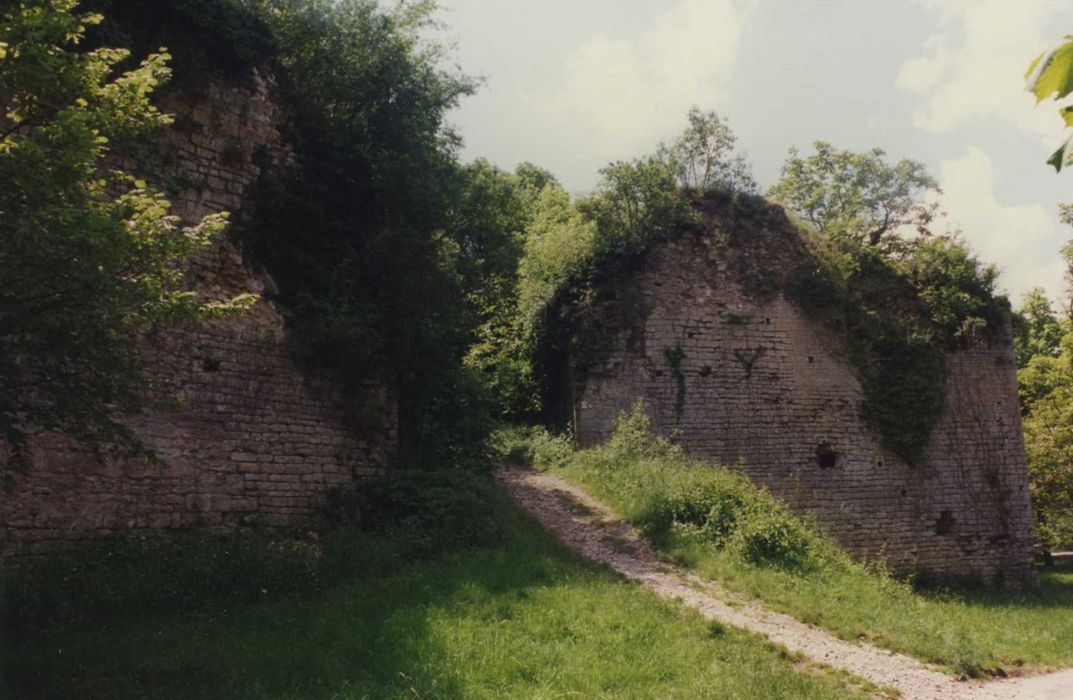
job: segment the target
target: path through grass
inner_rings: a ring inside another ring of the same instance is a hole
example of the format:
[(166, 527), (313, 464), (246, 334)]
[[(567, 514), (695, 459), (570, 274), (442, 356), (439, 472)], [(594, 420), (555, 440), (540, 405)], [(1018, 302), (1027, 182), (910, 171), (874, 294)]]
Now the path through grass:
[(852, 562), (813, 527), (792, 517), (786, 509), (738, 475), (688, 458), (665, 442), (649, 436), (642, 413), (622, 419), (617, 433), (605, 446), (574, 452), (555, 439), (538, 434), (525, 445), (513, 445), (514, 457), (523, 455), (581, 485), (649, 535), (655, 545), (687, 567), (732, 591), (760, 601), (769, 607), (830, 630), (845, 639), (863, 639), (973, 677), (1024, 666), (1043, 669), (1073, 666), (1073, 564), (1067, 562), (1054, 570), (1041, 569), (1042, 585), (1038, 593), (982, 589), (916, 591), (910, 584)]

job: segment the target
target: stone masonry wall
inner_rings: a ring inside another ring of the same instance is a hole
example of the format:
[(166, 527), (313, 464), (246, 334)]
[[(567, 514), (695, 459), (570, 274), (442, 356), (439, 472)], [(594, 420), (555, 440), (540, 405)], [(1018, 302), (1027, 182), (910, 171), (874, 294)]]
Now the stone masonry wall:
[[(397, 421), (394, 396), (389, 386), (371, 383), (365, 387), (360, 419), (346, 414), (338, 387), (327, 377), (315, 377), (295, 366), (286, 350), (282, 316), (263, 298), (246, 317), (160, 332), (143, 339), (142, 348), (148, 362), (146, 393), (170, 407), (150, 411), (128, 422), (163, 463), (131, 459), (98, 459), (64, 435), (44, 434), (32, 439), (32, 465), (26, 471), (5, 470), (8, 491), (0, 495), (0, 562), (6, 564), (104, 534), (190, 528), (218, 532), (253, 523), (286, 528), (303, 527), (315, 517), (329, 488), (351, 484), (357, 478), (383, 472), (394, 454)], [(209, 79), (201, 89), (163, 96), (161, 110), (177, 115), (160, 151), (146, 162), (161, 162), (161, 170), (145, 175), (177, 190), (173, 212), (191, 223), (214, 211), (240, 212), (264, 162), (289, 157), (280, 133), (281, 111), (272, 98), (272, 82), (256, 74), (248, 88)], [(225, 298), (241, 292), (262, 293), (266, 282), (250, 273), (235, 242), (227, 237), (193, 265), (197, 287), (208, 298)]]
[[(659, 433), (671, 435), (692, 454), (730, 464), (741, 462), (747, 474), (799, 510), (814, 514), (831, 535), (856, 556), (886, 560), (894, 570), (975, 575), (1013, 585), (1033, 584), (1031, 514), (1009, 327), (1002, 338), (966, 349), (951, 357), (944, 410), (921, 463), (911, 467), (882, 446), (876, 432), (863, 420), (861, 386), (838, 338), (780, 295), (763, 301), (747, 293), (711, 236), (697, 234), (658, 247), (648, 254), (642, 270), (610, 284), (590, 318), (637, 319), (612, 330), (617, 336), (606, 359), (577, 378), (573, 388), (574, 429), (581, 445), (593, 444), (607, 437), (615, 417), (640, 397)], [(680, 376), (668, 360), (666, 350), (681, 347)]]

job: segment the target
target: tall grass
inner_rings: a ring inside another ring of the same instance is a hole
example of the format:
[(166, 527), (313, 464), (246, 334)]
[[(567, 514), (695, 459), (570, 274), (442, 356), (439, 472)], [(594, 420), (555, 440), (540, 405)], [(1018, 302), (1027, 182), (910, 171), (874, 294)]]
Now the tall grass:
[(625, 519), (639, 528), (655, 545), (687, 567), (727, 588), (849, 639), (866, 639), (972, 677), (1020, 666), (1049, 667), (1073, 665), (1073, 566), (1042, 571), (1040, 592), (1015, 592), (981, 588), (924, 589), (890, 575), (881, 565), (853, 561), (813, 523), (800, 518), (733, 467), (714, 465), (690, 458), (667, 440), (653, 436), (641, 406), (621, 416), (609, 441), (587, 450), (571, 450), (567, 439), (541, 435), (526, 448), (514, 446), (516, 456), (527, 456), (537, 468), (551, 469), (582, 485), (614, 508)]

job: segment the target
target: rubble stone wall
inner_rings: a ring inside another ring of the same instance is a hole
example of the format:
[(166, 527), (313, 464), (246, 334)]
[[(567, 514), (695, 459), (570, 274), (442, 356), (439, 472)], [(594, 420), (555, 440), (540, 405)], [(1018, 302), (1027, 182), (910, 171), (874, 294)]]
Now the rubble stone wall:
[(572, 399), (576, 436), (584, 446), (606, 439), (616, 416), (641, 397), (657, 431), (670, 436), (690, 453), (727, 464), (741, 463), (747, 475), (801, 511), (813, 514), (830, 534), (856, 556), (886, 560), (894, 570), (977, 576), (1014, 585), (1032, 584), (1032, 525), (1010, 327), (950, 357), (945, 406), (921, 463), (910, 466), (886, 449), (862, 414), (862, 387), (838, 337), (779, 294), (762, 300), (747, 292), (710, 236), (697, 234), (658, 246), (647, 255), (642, 269), (609, 282), (588, 318), (611, 337), (610, 351), (594, 366), (576, 368)]
[[(363, 388), (360, 411), (345, 409), (340, 388), (330, 377), (316, 376), (295, 366), (287, 349), (283, 318), (264, 297), (247, 316), (150, 334), (140, 344), (148, 362), (146, 393), (163, 407), (130, 419), (129, 424), (160, 459), (160, 464), (140, 459), (100, 459), (64, 435), (40, 434), (31, 440), (32, 464), (25, 470), (3, 469), (6, 491), (0, 494), (0, 562), (10, 563), (106, 534), (194, 528), (215, 533), (254, 523), (285, 528), (303, 527), (317, 517), (327, 490), (385, 470), (395, 453), (397, 416), (395, 398), (389, 385), (372, 383)], [(161, 109), (176, 116), (157, 153), (149, 154), (141, 167), (161, 169), (143, 175), (173, 191), (174, 213), (191, 223), (216, 210), (240, 214), (265, 163), (290, 157), (280, 131), (282, 115), (269, 80), (255, 74), (246, 86), (210, 79), (197, 89), (163, 95)], [(242, 292), (263, 293), (265, 281), (252, 274), (233, 238), (226, 237), (192, 266), (198, 289), (208, 298), (226, 298)]]

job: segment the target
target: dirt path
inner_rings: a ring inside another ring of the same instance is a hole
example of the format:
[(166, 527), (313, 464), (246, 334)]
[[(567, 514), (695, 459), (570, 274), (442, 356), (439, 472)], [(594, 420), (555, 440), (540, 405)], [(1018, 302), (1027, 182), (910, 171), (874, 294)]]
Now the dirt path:
[(555, 475), (519, 469), (506, 469), (496, 477), (517, 502), (565, 544), (586, 557), (652, 589), (661, 596), (677, 600), (700, 611), (707, 618), (759, 634), (821, 664), (847, 671), (876, 684), (898, 689), (905, 700), (927, 700), (949, 698), (976, 700), (1073, 700), (1073, 671), (1037, 677), (988, 682), (961, 682), (910, 657), (868, 645), (842, 641), (830, 633), (750, 602), (745, 602), (686, 571), (661, 560), (631, 526), (616, 518), (610, 510), (578, 487)]

